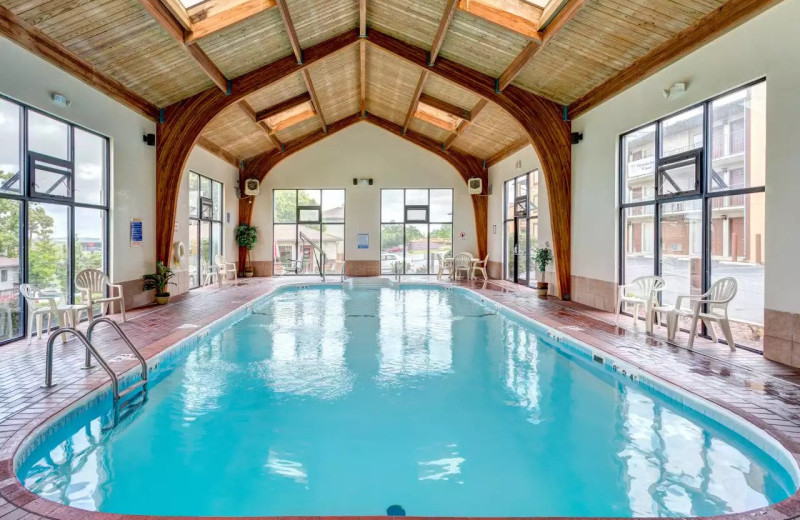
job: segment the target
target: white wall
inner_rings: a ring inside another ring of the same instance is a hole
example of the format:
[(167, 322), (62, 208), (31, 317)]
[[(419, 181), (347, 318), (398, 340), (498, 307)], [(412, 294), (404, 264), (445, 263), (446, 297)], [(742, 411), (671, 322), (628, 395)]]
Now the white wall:
[[(143, 133), (156, 133), (156, 124), (4, 38), (0, 37), (0, 93), (105, 135), (111, 139), (111, 260), (110, 273), (113, 280), (118, 282), (140, 278), (143, 273), (154, 271), (155, 244), (155, 147), (147, 146), (142, 140)], [(142, 247), (130, 248), (129, 227), (131, 218), (142, 218), (144, 242)], [(51, 92), (60, 92), (73, 102), (68, 108), (55, 105), (51, 100)]]
[[(539, 210), (538, 227), (538, 243), (542, 245), (548, 242), (553, 245), (549, 211), (549, 204), (545, 180), (541, 170), (540, 161), (533, 147), (529, 145), (489, 168), (489, 182), (492, 187), (492, 193), (489, 198), (488, 233), (488, 249), (491, 261), (503, 263), (504, 219), (504, 183), (508, 180), (528, 172), (536, 170), (538, 177), (538, 206)], [(554, 264), (547, 267), (548, 272), (554, 271)]]
[[(787, 0), (666, 68), (573, 121), (573, 130), (584, 133), (584, 140), (573, 148), (572, 274), (608, 281), (617, 281), (618, 231), (617, 227), (618, 137), (626, 131), (737, 86), (762, 77), (767, 78), (766, 254), (765, 306), (770, 309), (800, 313), (800, 278), (797, 274), (800, 243), (794, 224), (800, 221), (800, 154), (798, 150), (800, 111), (797, 95), (800, 90), (800, 34), (800, 0)], [(687, 94), (677, 99), (666, 100), (661, 90), (679, 81), (688, 82)]]
[[(204, 176), (223, 183), (223, 253), (228, 261), (234, 262), (238, 261), (238, 247), (236, 243), (234, 230), (238, 223), (238, 200), (235, 195), (235, 188), (237, 184), (239, 173), (237, 168), (199, 146), (195, 146), (190, 154), (180, 183), (178, 208), (176, 218), (176, 226), (173, 236), (173, 244), (179, 241), (184, 243), (188, 255), (189, 240), (188, 231), (189, 209), (189, 177), (188, 172), (192, 171)], [(177, 267), (176, 271), (188, 271), (188, 265), (186, 259), (181, 266)]]
[[(254, 202), (252, 225), (258, 226), (259, 238), (251, 257), (255, 261), (272, 260), (272, 190), (287, 188), (346, 188), (345, 224), (346, 260), (379, 260), (380, 236), (380, 188), (454, 188), (454, 252), (467, 251), (477, 255), (473, 207), (464, 182), (456, 170), (442, 158), (382, 129), (365, 122), (351, 126), (289, 157), (276, 166), (261, 185), (261, 192)], [(368, 250), (357, 250), (356, 243), (358, 233), (370, 233), (370, 246)], [(352, 178), (374, 178), (373, 186), (353, 186)], [(466, 232), (466, 240), (459, 240), (459, 233)]]

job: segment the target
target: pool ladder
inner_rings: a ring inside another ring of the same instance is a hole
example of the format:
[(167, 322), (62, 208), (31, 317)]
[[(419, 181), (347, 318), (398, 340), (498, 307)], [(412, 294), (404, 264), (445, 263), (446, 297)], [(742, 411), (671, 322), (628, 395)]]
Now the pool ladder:
[[(148, 370), (146, 360), (115, 321), (106, 317), (100, 317), (91, 321), (85, 334), (76, 328), (70, 327), (56, 329), (50, 336), (47, 343), (46, 356), (46, 370), (44, 387), (48, 388), (54, 386), (52, 379), (53, 359), (53, 346), (56, 339), (63, 334), (73, 334), (86, 347), (85, 369), (93, 368), (90, 357), (94, 356), (111, 379), (113, 400), (115, 415), (115, 424), (118, 413), (118, 404), (134, 396), (141, 390), (143, 398), (146, 400), (148, 378)], [(115, 330), (141, 364), (142, 371), (140, 380), (119, 392), (119, 378), (106, 360), (92, 343), (91, 339), (94, 328), (98, 323), (107, 323)]]

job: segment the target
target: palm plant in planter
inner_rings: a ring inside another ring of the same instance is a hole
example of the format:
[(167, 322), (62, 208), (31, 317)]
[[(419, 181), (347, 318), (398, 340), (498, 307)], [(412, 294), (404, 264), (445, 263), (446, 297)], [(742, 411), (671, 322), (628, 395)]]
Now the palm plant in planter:
[[(533, 259), (542, 279), (544, 279), (546, 267), (553, 262), (553, 253), (549, 246), (549, 243), (545, 243), (544, 247), (535, 247), (534, 250)], [(546, 298), (548, 291), (548, 283), (542, 280), (537, 282), (537, 290), (539, 298)]]
[(143, 276), (145, 291), (152, 290), (156, 290), (155, 297), (157, 304), (161, 305), (168, 304), (170, 297), (170, 293), (166, 290), (169, 285), (175, 285), (171, 280), (174, 276), (174, 272), (168, 267), (163, 264), (160, 260), (157, 264), (157, 272), (152, 274), (147, 274)]
[(257, 227), (246, 224), (241, 224), (235, 229), (237, 242), (240, 247), (246, 249), (246, 263), (244, 269), (244, 277), (252, 277), (254, 273), (250, 258), (250, 252), (254, 247), (257, 241)]

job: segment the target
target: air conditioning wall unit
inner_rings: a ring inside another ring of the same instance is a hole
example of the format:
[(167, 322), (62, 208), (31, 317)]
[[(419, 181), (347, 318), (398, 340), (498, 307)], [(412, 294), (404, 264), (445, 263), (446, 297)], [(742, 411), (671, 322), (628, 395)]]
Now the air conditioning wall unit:
[(260, 183), (258, 179), (251, 178), (245, 181), (244, 194), (247, 196), (257, 196), (260, 192)]
[(468, 179), (468, 189), (470, 195), (477, 195), (482, 194), (483, 190), (483, 183), (481, 178), (476, 177)]

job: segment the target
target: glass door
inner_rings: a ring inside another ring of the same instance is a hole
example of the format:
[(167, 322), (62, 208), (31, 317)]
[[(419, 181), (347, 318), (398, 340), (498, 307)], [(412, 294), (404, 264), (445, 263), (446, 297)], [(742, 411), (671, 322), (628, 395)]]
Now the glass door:
[(536, 179), (537, 172), (533, 171), (505, 182), (505, 195), (504, 214), (505, 224), (504, 228), (505, 238), (505, 257), (504, 276), (506, 280), (525, 285), (529, 285), (535, 278), (534, 266), (531, 260), (533, 249), (536, 244), (537, 222), (538, 214), (535, 201), (537, 182), (533, 184), (534, 191), (530, 189), (532, 179)]

